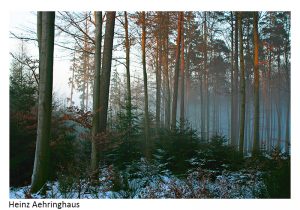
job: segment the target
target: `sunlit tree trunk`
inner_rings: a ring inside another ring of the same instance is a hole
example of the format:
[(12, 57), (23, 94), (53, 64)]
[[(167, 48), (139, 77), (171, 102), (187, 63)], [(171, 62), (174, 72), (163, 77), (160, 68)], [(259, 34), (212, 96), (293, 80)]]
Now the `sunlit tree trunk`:
[(101, 63), (101, 53), (102, 31), (102, 12), (95, 12), (95, 45), (96, 43), (95, 50), (95, 70), (94, 79), (93, 100), (93, 111), (92, 132), (92, 139), (91, 160), (91, 169), (93, 173), (97, 174), (98, 169), (99, 155), (99, 141), (98, 143), (99, 138), (100, 128), (99, 124), (100, 120), (100, 114), (99, 116), (100, 108), (100, 85)]
[(39, 85), (38, 108), (38, 114), (37, 135), (35, 155), (32, 178), (31, 183), (31, 192), (34, 193), (38, 191), (43, 187), (46, 182), (48, 178), (49, 160), (49, 150), (50, 132), (51, 124), (52, 102), (53, 73), (53, 64), (54, 42), (54, 32), (55, 16), (55, 12), (38, 12), (38, 22), (37, 26), (39, 45)]
[(175, 70), (174, 79), (173, 92), (172, 111), (172, 120), (171, 127), (173, 131), (176, 127), (176, 123), (177, 107), (178, 89), (179, 70), (180, 66), (179, 67), (180, 61), (180, 57), (181, 39), (181, 34), (183, 19), (183, 12), (179, 12), (178, 17), (178, 25), (177, 30), (178, 28), (177, 34), (176, 51)]
[(252, 155), (254, 156), (258, 155), (260, 149), (259, 146), (259, 97), (259, 67), (258, 63), (259, 59), (259, 48), (258, 43), (259, 45), (258, 28), (258, 12), (254, 12), (253, 17), (253, 30), (254, 50), (254, 119), (253, 144), (253, 148)]

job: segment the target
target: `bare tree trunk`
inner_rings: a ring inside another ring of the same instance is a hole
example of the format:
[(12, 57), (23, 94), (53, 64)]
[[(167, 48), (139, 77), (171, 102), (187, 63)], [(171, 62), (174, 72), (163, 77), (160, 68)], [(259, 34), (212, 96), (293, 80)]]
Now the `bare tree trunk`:
[[(89, 53), (86, 53), (89, 51), (88, 40), (87, 42), (88, 38), (86, 34), (85, 36), (86, 37), (85, 44), (85, 48), (86, 54), (85, 52), (86, 60), (86, 68), (85, 72), (86, 76), (86, 99), (85, 97), (86, 103), (85, 103), (86, 105), (86, 111), (88, 110), (89, 98), (89, 84), (90, 70)], [(88, 34), (88, 15), (86, 11), (86, 18), (85, 33)]]
[(142, 15), (142, 59), (143, 69), (144, 87), (144, 98), (145, 96), (144, 103), (145, 101), (144, 107), (145, 129), (145, 141), (146, 153), (146, 157), (150, 156), (149, 155), (148, 153), (149, 139), (149, 121), (148, 102), (148, 90), (147, 81), (146, 62), (146, 28), (145, 17), (145, 13), (143, 10)]
[(172, 118), (171, 129), (175, 131), (176, 125), (177, 105), (178, 87), (179, 71), (180, 57), (181, 39), (181, 34), (183, 19), (183, 12), (180, 12), (178, 15), (178, 28), (177, 37), (176, 52), (175, 71), (174, 79), (173, 92), (172, 111)]
[(160, 119), (161, 101), (161, 75), (162, 57), (162, 45), (161, 40), (162, 42), (161, 35), (161, 27), (162, 23), (161, 18), (162, 20), (161, 13), (162, 12), (158, 12), (158, 18), (160, 26), (159, 25), (159, 30), (157, 33), (157, 38), (156, 36), (157, 42), (157, 60), (156, 65), (157, 63), (156, 70), (156, 127), (159, 128), (161, 123), (160, 124)]
[(37, 135), (35, 156), (30, 193), (34, 193), (40, 190), (46, 182), (48, 178), (49, 152), (50, 131), (51, 125), (52, 101), (53, 73), (53, 64), (54, 42), (54, 32), (55, 16), (55, 12), (38, 12), (38, 27), (39, 53), (39, 61), (40, 67), (39, 78), (38, 116)]
[(129, 128), (128, 134), (130, 135), (132, 127), (132, 112), (131, 95), (131, 91), (130, 72), (130, 46), (128, 30), (128, 22), (127, 13), (125, 10), (124, 14), (125, 20), (125, 26), (124, 24), (125, 32), (125, 39), (126, 57), (126, 82), (127, 91), (126, 106), (127, 116), (129, 120), (129, 121), (128, 130)]
[(164, 61), (164, 71), (165, 87), (166, 91), (165, 104), (165, 127), (168, 129), (170, 129), (171, 113), (171, 109), (170, 111), (171, 105), (171, 95), (170, 86), (169, 73), (168, 54), (168, 36), (168, 32), (167, 30), (163, 47), (164, 47), (163, 59)]
[(241, 99), (240, 106), (241, 106), (240, 113), (240, 132), (239, 147), (239, 151), (242, 156), (243, 156), (244, 142), (245, 121), (245, 108), (246, 100), (245, 81), (245, 74), (244, 59), (243, 44), (243, 40), (242, 21), (242, 14), (240, 11), (238, 14), (239, 38), (240, 42), (240, 44), (239, 42), (240, 48), (240, 59), (241, 75), (240, 82), (241, 86), (240, 91), (241, 95)]
[(254, 127), (253, 136), (254, 134), (253, 141), (253, 148), (252, 155), (254, 156), (258, 155), (260, 149), (259, 146), (259, 97), (259, 67), (258, 63), (259, 55), (259, 48), (258, 44), (259, 40), (258, 33), (258, 12), (254, 12), (253, 16), (254, 20), (253, 25), (254, 34), (253, 32), (254, 38), (253, 36), (254, 42)]
[(238, 55), (239, 57), (238, 50), (239, 47), (238, 42), (239, 33), (238, 30), (238, 21), (237, 12), (235, 12), (235, 38), (234, 38), (235, 40), (234, 45), (235, 43), (234, 58), (234, 99), (233, 105), (234, 109), (234, 123), (233, 121), (234, 127), (234, 134), (233, 145), (237, 150), (238, 148), (238, 135), (239, 131), (238, 126), (238, 73), (239, 69), (238, 62)]
[(205, 137), (208, 142), (209, 140), (209, 126), (210, 122), (209, 117), (209, 93), (208, 82), (208, 78), (207, 57), (207, 15), (205, 11), (204, 14), (204, 51), (204, 84), (205, 102), (204, 100), (206, 114), (205, 118), (206, 126), (206, 133)]
[[(99, 105), (100, 109), (99, 116), (100, 114), (99, 123), (99, 133), (102, 134), (106, 132), (107, 124), (108, 105), (109, 97), (110, 80), (111, 72), (112, 54), (113, 46), (114, 32), (115, 20), (116, 12), (106, 12), (107, 22), (106, 20), (105, 33), (103, 51), (102, 66), (102, 70), (100, 78), (100, 101)], [(101, 136), (100, 140), (99, 138), (100, 143), (101, 143), (106, 139)]]
[(186, 112), (185, 112), (187, 116), (186, 117), (188, 120), (190, 116), (190, 111), (189, 107), (190, 101), (191, 87), (190, 70), (190, 57), (192, 45), (190, 44), (189, 43), (187, 51), (186, 64), (185, 73), (186, 83), (185, 87), (186, 91), (185, 98), (186, 98), (185, 102), (186, 104), (185, 108)]
[(99, 136), (97, 136), (100, 132), (100, 114), (99, 116), (100, 108), (100, 85), (101, 63), (101, 53), (102, 31), (102, 12), (95, 12), (95, 33), (96, 31), (95, 38), (95, 74), (94, 79), (93, 100), (93, 110), (92, 139), (91, 160), (91, 169), (93, 173), (97, 174), (98, 169), (99, 155), (99, 142), (96, 140), (99, 140)]
[(235, 107), (235, 84), (234, 80), (235, 76), (234, 63), (234, 33), (233, 16), (233, 12), (231, 12), (231, 124), (230, 122), (231, 128), (231, 146), (235, 146), (236, 142), (235, 143), (236, 138), (235, 133), (236, 135), (235, 126), (235, 116), (236, 112)]
[(185, 110), (184, 106), (185, 106), (184, 102), (185, 98), (185, 92), (184, 94), (185, 88), (184, 90), (185, 74), (185, 68), (184, 51), (184, 46), (185, 48), (184, 41), (184, 27), (182, 23), (182, 29), (181, 34), (182, 32), (181, 39), (181, 60), (180, 64), (181, 82), (181, 93), (180, 110), (180, 130), (183, 131), (185, 122)]

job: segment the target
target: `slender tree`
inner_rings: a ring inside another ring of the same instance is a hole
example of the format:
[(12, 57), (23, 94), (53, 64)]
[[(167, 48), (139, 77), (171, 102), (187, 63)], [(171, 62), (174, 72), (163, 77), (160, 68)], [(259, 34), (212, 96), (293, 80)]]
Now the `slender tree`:
[(165, 92), (164, 90), (165, 96), (165, 127), (166, 129), (170, 129), (171, 117), (171, 109), (170, 111), (171, 105), (171, 92), (170, 88), (169, 71), (169, 63), (168, 59), (169, 51), (169, 13), (167, 12), (163, 17), (163, 23), (165, 30), (163, 30), (163, 45), (162, 43), (163, 53), (162, 57), (163, 63), (163, 74), (164, 86)]
[(231, 127), (230, 131), (231, 145), (234, 146), (235, 144), (235, 120), (234, 122), (235, 116), (235, 111), (236, 111), (234, 106), (235, 98), (235, 92), (234, 73), (234, 33), (233, 12), (230, 12), (231, 26), (231, 115), (230, 119), (231, 121), (230, 125)]
[[(145, 17), (145, 13), (143, 10), (142, 15), (142, 38), (142, 61), (143, 69), (144, 87), (144, 98), (145, 96), (144, 102), (145, 100), (144, 107), (144, 111), (145, 129), (145, 141), (146, 149), (147, 151), (149, 144), (149, 121), (148, 102), (148, 91), (147, 80), (146, 61), (146, 28)], [(146, 156), (146, 158), (148, 154), (146, 150)]]
[(245, 81), (245, 73), (244, 60), (243, 41), (242, 19), (242, 12), (238, 12), (238, 24), (239, 32), (239, 36), (240, 60), (240, 66), (241, 70), (240, 83), (240, 92), (241, 96), (240, 101), (240, 130), (239, 147), (239, 151), (242, 156), (243, 156), (244, 141), (245, 121), (245, 112), (246, 100)]
[(171, 128), (174, 129), (176, 128), (176, 124), (177, 106), (178, 86), (179, 72), (180, 57), (181, 39), (181, 34), (183, 19), (183, 12), (179, 12), (178, 17), (178, 25), (176, 51), (175, 71), (174, 79), (173, 92), (172, 113), (172, 119)]
[(180, 106), (180, 130), (182, 130), (184, 129), (185, 117), (185, 106), (184, 102), (185, 98), (185, 91), (184, 87), (185, 81), (185, 68), (184, 51), (184, 46), (185, 48), (184, 41), (184, 26), (182, 26), (181, 47), (181, 52), (180, 69), (181, 85), (181, 89)]
[(130, 135), (131, 130), (132, 126), (132, 110), (131, 95), (131, 91), (130, 72), (130, 45), (128, 29), (128, 18), (126, 10), (124, 13), (125, 23), (124, 22), (125, 35), (125, 41), (126, 59), (126, 85), (127, 93), (126, 102), (126, 106), (127, 116), (129, 120), (128, 129), (129, 129), (128, 134)]
[(205, 139), (208, 140), (209, 138), (209, 123), (210, 125), (209, 116), (209, 90), (208, 85), (209, 87), (208, 80), (208, 72), (207, 63), (208, 59), (207, 52), (208, 52), (207, 47), (207, 39), (208, 35), (207, 30), (207, 14), (208, 13), (204, 12), (204, 20), (203, 24), (204, 30), (204, 91), (204, 96), (203, 101), (204, 107), (203, 107), (206, 113), (206, 116), (204, 116), (204, 127), (206, 123), (206, 129), (205, 134), (206, 132)]
[(258, 43), (259, 45), (258, 28), (258, 12), (254, 12), (253, 15), (253, 30), (254, 50), (254, 125), (253, 144), (253, 149), (252, 153), (255, 157), (259, 152), (259, 68), (258, 64), (259, 54), (259, 48)]
[(162, 68), (161, 70), (162, 64), (162, 38), (161, 34), (162, 22), (162, 12), (158, 12), (157, 17), (158, 15), (158, 25), (159, 25), (157, 29), (156, 42), (157, 46), (156, 47), (156, 70), (156, 124), (157, 128), (159, 128), (161, 123), (160, 121), (161, 107), (161, 76)]
[(94, 79), (93, 100), (93, 112), (92, 137), (91, 168), (92, 172), (97, 174), (98, 166), (98, 149), (99, 151), (98, 145), (99, 147), (97, 140), (98, 140), (98, 136), (100, 132), (100, 125), (99, 127), (100, 117), (99, 113), (100, 111), (100, 84), (101, 62), (101, 53), (102, 31), (102, 12), (95, 12), (95, 32), (96, 30), (95, 39), (95, 45), (96, 43), (95, 50), (95, 70)]
[(54, 42), (54, 32), (55, 16), (55, 12), (38, 12), (37, 19), (37, 30), (39, 45), (39, 86), (38, 109), (38, 114), (37, 137), (36, 144), (35, 157), (32, 177), (31, 186), (31, 192), (34, 193), (41, 189), (44, 185), (48, 178), (49, 154), (49, 148), (50, 132), (51, 124), (52, 102), (53, 73), (53, 64)]

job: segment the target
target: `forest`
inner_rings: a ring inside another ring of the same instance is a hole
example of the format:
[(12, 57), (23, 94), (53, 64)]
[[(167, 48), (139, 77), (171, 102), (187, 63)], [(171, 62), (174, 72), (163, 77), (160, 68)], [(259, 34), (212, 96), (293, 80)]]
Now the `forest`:
[[(290, 139), (290, 106), (291, 13), (283, 11), (228, 11), (224, 12), (210, 11), (124, 11), (86, 11), (82, 12), (60, 11), (30, 12), (35, 21), (31, 25), (24, 21), (20, 30), (10, 29), (10, 38), (19, 43), (10, 53), (9, 86), (9, 146), (9, 198), (93, 199), (116, 198), (291, 198)], [(57, 88), (55, 82), (67, 78), (64, 85)], [(65, 59), (65, 66), (58, 65), (58, 59)]]

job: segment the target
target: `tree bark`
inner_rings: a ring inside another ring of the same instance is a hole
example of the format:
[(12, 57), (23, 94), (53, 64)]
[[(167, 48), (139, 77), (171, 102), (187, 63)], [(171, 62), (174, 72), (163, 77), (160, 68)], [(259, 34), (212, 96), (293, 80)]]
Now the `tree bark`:
[(168, 54), (169, 50), (168, 43), (169, 41), (168, 30), (167, 30), (164, 41), (163, 48), (164, 54), (163, 52), (163, 57), (164, 63), (163, 61), (164, 67), (164, 75), (166, 95), (165, 100), (165, 127), (166, 129), (170, 129), (171, 113), (171, 109), (170, 111), (171, 105), (171, 93), (170, 89), (169, 70)]
[(125, 10), (124, 14), (125, 20), (124, 29), (125, 27), (125, 40), (126, 58), (126, 83), (127, 92), (126, 103), (126, 109), (128, 120), (129, 118), (128, 126), (129, 132), (128, 130), (128, 135), (130, 135), (132, 127), (132, 112), (131, 95), (131, 91), (130, 72), (130, 44), (128, 30), (128, 20), (127, 13)]
[(244, 60), (243, 41), (242, 21), (242, 14), (240, 11), (238, 14), (239, 38), (240, 44), (239, 42), (240, 50), (240, 66), (241, 70), (240, 85), (241, 86), (240, 91), (241, 96), (240, 101), (240, 130), (239, 147), (239, 151), (242, 156), (243, 156), (244, 142), (245, 122), (245, 108), (246, 100), (245, 81), (245, 73)]
[(253, 17), (253, 26), (254, 34), (253, 32), (254, 46), (254, 122), (253, 141), (253, 148), (252, 155), (254, 156), (258, 155), (260, 149), (259, 146), (259, 67), (258, 63), (259, 59), (259, 48), (258, 43), (259, 45), (258, 28), (258, 12), (254, 12)]
[(144, 87), (144, 117), (145, 129), (144, 127), (145, 135), (145, 141), (146, 153), (146, 157), (148, 157), (149, 135), (149, 121), (148, 102), (148, 90), (147, 81), (146, 62), (146, 28), (145, 17), (145, 13), (143, 10), (142, 15), (142, 61), (143, 69)]
[(107, 19), (105, 30), (104, 45), (103, 49), (102, 70), (100, 81), (100, 132), (105, 132), (107, 124), (107, 114), (108, 108), (109, 92), (110, 82), (111, 70), (112, 56), (113, 44), (114, 32), (115, 20), (116, 12), (108, 12), (106, 13)]
[(160, 119), (161, 101), (161, 73), (162, 59), (162, 55), (161, 30), (162, 20), (161, 22), (162, 17), (161, 16), (161, 12), (158, 12), (158, 22), (160, 26), (159, 26), (156, 39), (157, 41), (157, 56), (157, 60), (156, 65), (157, 63), (156, 70), (156, 127), (159, 128), (161, 123), (160, 124)]
[(95, 45), (96, 43), (95, 50), (95, 74), (94, 79), (93, 100), (93, 111), (92, 132), (92, 139), (91, 160), (91, 167), (92, 173), (98, 174), (97, 173), (98, 169), (99, 155), (99, 144), (98, 139), (99, 141), (100, 125), (100, 114), (99, 116), (100, 108), (100, 85), (101, 63), (101, 53), (102, 31), (102, 12), (95, 12), (95, 32), (96, 30), (95, 39)]
[(51, 127), (52, 99), (53, 75), (53, 64), (54, 42), (54, 32), (55, 16), (55, 12), (38, 12), (38, 26), (39, 52), (39, 58), (40, 78), (39, 82), (38, 113), (37, 138), (36, 144), (35, 157), (33, 170), (31, 186), (31, 193), (34, 193), (40, 190), (46, 182), (48, 178), (49, 152), (50, 131)]
[(235, 129), (235, 116), (236, 112), (235, 107), (235, 84), (234, 80), (235, 76), (234, 63), (234, 29), (233, 16), (233, 12), (231, 12), (231, 124), (230, 122), (231, 129), (230, 134), (231, 132), (230, 138), (231, 136), (231, 146), (235, 146), (236, 142), (235, 141), (236, 138), (235, 133), (236, 133)]
[(180, 130), (182, 131), (184, 130), (185, 122), (185, 102), (184, 104), (185, 96), (185, 90), (184, 86), (185, 82), (185, 67), (184, 50), (184, 46), (185, 48), (184, 41), (184, 27), (182, 23), (182, 29), (181, 34), (182, 32), (181, 39), (181, 54), (180, 67), (181, 87), (180, 112)]
[(173, 92), (172, 111), (172, 118), (171, 129), (174, 130), (176, 129), (176, 124), (177, 106), (178, 88), (179, 71), (180, 57), (181, 38), (181, 34), (183, 18), (183, 12), (180, 12), (178, 15), (178, 28), (177, 37), (176, 52), (175, 71), (174, 79)]
[(208, 37), (207, 28), (207, 15), (205, 11), (204, 13), (204, 51), (204, 83), (205, 89), (204, 87), (205, 99), (204, 103), (205, 105), (205, 110), (206, 114), (205, 119), (206, 129), (205, 134), (206, 132), (205, 138), (208, 142), (209, 140), (209, 128), (210, 122), (209, 118), (210, 114), (209, 109), (209, 90), (208, 85), (209, 87), (208, 80), (208, 76), (209, 78), (207, 64), (208, 59), (207, 52), (207, 35)]

